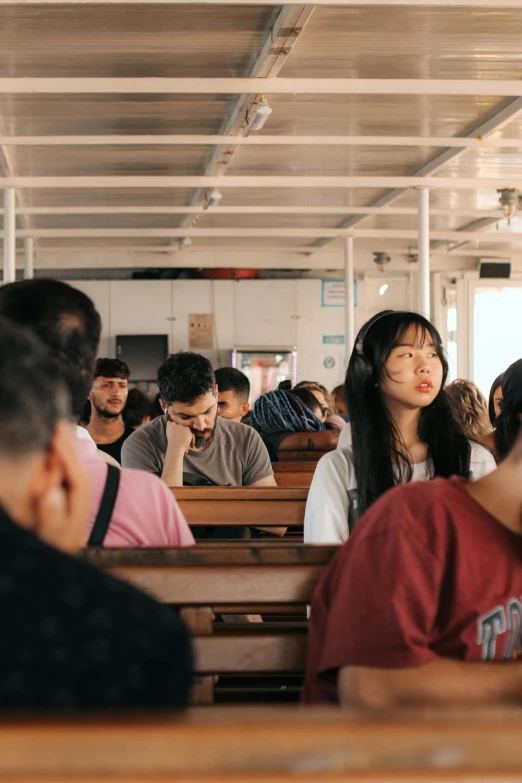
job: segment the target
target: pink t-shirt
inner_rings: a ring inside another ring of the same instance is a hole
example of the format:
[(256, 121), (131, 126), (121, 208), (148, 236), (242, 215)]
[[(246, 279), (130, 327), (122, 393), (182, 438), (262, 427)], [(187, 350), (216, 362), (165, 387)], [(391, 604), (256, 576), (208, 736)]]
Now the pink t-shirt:
[[(195, 543), (193, 536), (180, 509), (171, 492), (159, 478), (145, 471), (130, 469), (122, 469), (118, 493), (110, 525), (104, 541), (104, 546), (113, 548), (130, 547), (177, 547), (190, 546)], [(84, 543), (87, 542), (99, 508), (106, 481), (108, 468), (106, 463), (99, 458), (95, 444), (89, 439), (77, 439), (76, 444), (81, 459), (90, 479), (92, 492), (91, 507)]]

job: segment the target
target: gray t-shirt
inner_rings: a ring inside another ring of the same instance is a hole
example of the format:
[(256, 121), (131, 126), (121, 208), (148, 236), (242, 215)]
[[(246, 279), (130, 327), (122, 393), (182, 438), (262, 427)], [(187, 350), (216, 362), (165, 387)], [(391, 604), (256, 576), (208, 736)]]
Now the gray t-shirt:
[[(249, 426), (218, 417), (216, 423), (213, 442), (205, 451), (189, 451), (184, 458), (183, 472), (201, 476), (218, 486), (249, 486), (262, 479), (273, 475), (270, 459), (266, 448), (259, 434)], [(122, 467), (142, 469), (161, 476), (167, 446), (166, 429), (167, 420), (164, 414), (134, 432), (125, 442), (122, 449)]]

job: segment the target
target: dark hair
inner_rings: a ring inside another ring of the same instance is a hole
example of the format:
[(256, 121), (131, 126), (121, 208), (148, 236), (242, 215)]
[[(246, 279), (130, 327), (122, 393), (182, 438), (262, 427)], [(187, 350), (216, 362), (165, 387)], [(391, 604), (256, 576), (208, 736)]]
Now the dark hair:
[(84, 404), (82, 411), (78, 419), (78, 423), (84, 424), (85, 425), (89, 424), (91, 418), (92, 412), (91, 402), (88, 398)]
[(149, 410), (149, 415), (151, 420), (163, 415), (163, 410), (160, 403), (161, 395), (159, 391), (152, 399)]
[[(428, 334), (442, 363), (443, 375), (441, 390), (432, 403), (420, 410), (419, 437), (427, 446), (427, 459), (432, 463), (434, 475), (445, 477), (453, 475), (468, 476), (471, 448), (459, 426), (453, 419), (447, 398), (443, 389), (448, 373), (448, 366), (439, 333), (428, 320), (416, 313), (387, 311), (386, 316), (373, 319), (363, 327), (357, 338), (347, 371), (345, 385), (345, 394), (350, 412), (352, 431), (353, 454), (359, 501), (358, 513), (362, 514), (379, 496), (399, 482), (410, 481), (414, 470), (404, 447), (400, 443), (400, 435), (383, 399), (378, 384), (385, 371), (385, 364), (393, 348), (399, 344), (410, 327), (414, 327), (419, 335)], [(362, 335), (362, 355), (359, 351)], [(365, 371), (364, 362), (370, 371)]]
[(94, 378), (100, 377), (113, 378), (129, 379), (131, 374), (127, 364), (119, 359), (105, 358), (98, 358), (96, 362), (94, 373)]
[(291, 391), (292, 387), (292, 381), (289, 379), (285, 379), (281, 381), (280, 381), (277, 388), (278, 390), (287, 391)]
[(519, 433), (521, 426), (519, 414), (522, 414), (522, 359), (512, 364), (502, 375), (502, 392), (503, 396), (500, 414), (495, 421), (496, 427), (494, 435), (496, 448), (499, 458), (503, 459), (511, 449)]
[(503, 374), (500, 374), (495, 380), (492, 385), (490, 390), (488, 404), (488, 408), (489, 418), (492, 426), (495, 426), (496, 418), (494, 396), (495, 398), (495, 393), (500, 386), (501, 389), (502, 385)]
[(205, 395), (210, 391), (214, 392), (216, 384), (215, 376), (210, 361), (201, 355), (191, 352), (180, 352), (169, 355), (158, 370), (157, 381), (162, 400), (168, 405), (174, 402), (192, 404), (198, 398)]
[(150, 399), (146, 393), (139, 389), (135, 388), (129, 390), (126, 404), (122, 412), (123, 421), (126, 426), (136, 428), (142, 424), (144, 419), (150, 415)]
[[(318, 418), (322, 419), (323, 411), (321, 405), (313, 393), (308, 388), (304, 387), (299, 388), (297, 387), (290, 391), (289, 393), (299, 398), (314, 415), (318, 415)], [(316, 412), (319, 411), (319, 416)]]
[(215, 378), (219, 391), (223, 392), (232, 390), (239, 399), (243, 402), (248, 402), (250, 391), (250, 382), (246, 375), (237, 369), (230, 367), (219, 368), (215, 372)]
[(73, 416), (79, 417), (92, 385), (93, 373), (101, 328), (101, 319), (91, 300), (83, 293), (63, 282), (49, 279), (32, 279), (0, 286), (0, 315), (6, 316), (16, 323), (30, 328), (49, 349), (69, 390)]
[(56, 364), (52, 360), (46, 347), (27, 329), (23, 329), (4, 318), (0, 318), (0, 454), (19, 456), (49, 449), (58, 420), (69, 417), (68, 393)]

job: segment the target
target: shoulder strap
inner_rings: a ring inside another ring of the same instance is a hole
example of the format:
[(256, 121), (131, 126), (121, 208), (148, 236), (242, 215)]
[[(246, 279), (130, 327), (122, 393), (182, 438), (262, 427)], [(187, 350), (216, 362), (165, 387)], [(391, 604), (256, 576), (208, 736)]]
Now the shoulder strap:
[(87, 544), (88, 547), (102, 546), (108, 530), (117, 496), (120, 479), (121, 470), (108, 463), (107, 478), (98, 513), (89, 538)]

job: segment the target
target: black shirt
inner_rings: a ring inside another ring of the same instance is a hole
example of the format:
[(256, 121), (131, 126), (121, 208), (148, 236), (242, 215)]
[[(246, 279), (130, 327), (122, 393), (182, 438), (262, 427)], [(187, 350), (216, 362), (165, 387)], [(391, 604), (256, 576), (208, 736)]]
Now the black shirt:
[(190, 690), (192, 671), (192, 654), (187, 629), (176, 614), (131, 586), (100, 572), (88, 564), (46, 545), (31, 532), (19, 527), (0, 508), (0, 708), (52, 709), (177, 707), (185, 704)]
[(105, 452), (115, 459), (117, 462), (121, 464), (121, 452), (123, 444), (130, 435), (134, 433), (134, 428), (125, 426), (124, 432), (120, 438), (112, 443), (96, 444), (98, 449)]

